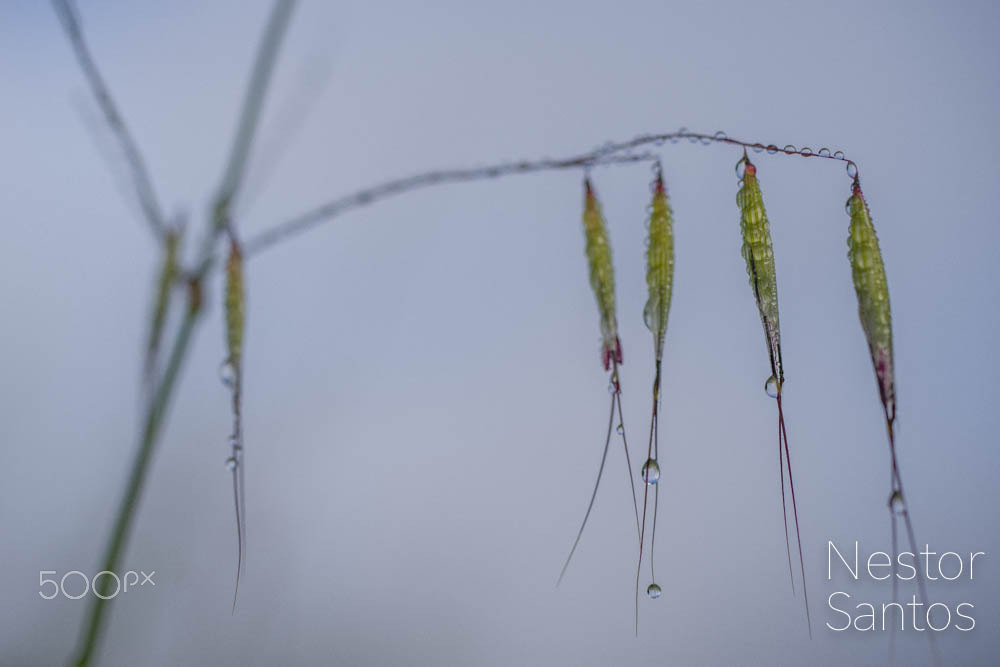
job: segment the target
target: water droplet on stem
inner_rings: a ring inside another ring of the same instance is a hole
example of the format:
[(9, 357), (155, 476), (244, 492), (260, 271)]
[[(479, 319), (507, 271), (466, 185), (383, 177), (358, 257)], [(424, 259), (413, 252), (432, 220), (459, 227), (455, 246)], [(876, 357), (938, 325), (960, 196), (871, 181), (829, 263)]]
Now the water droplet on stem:
[(641, 471), (643, 480), (649, 485), (653, 485), (658, 483), (660, 476), (660, 469), (656, 460), (651, 458), (647, 460), (643, 466)]
[(888, 502), (888, 504), (890, 511), (897, 515), (902, 515), (905, 511), (905, 504), (902, 493), (896, 489), (890, 495)]
[(236, 369), (232, 362), (228, 358), (221, 363), (219, 370), (219, 377), (222, 384), (228, 388), (233, 388), (236, 378)]

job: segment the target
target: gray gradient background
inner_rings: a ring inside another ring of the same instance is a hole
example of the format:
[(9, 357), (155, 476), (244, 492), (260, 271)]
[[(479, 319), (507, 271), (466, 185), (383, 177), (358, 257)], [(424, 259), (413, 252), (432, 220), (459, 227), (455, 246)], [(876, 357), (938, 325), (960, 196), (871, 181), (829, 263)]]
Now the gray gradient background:
[[(787, 411), (813, 614), (812, 642), (787, 581), (775, 455), (775, 405), (763, 393), (767, 356), (739, 252), (733, 148), (679, 144), (661, 149), (676, 219), (675, 293), (667, 342), (661, 437), (663, 475), (657, 564), (663, 599), (641, 602), (640, 638), (632, 637), (633, 527), (623, 462), (617, 450), (576, 560), (559, 591), (554, 582), (580, 520), (598, 463), (608, 397), (598, 358), (598, 325), (582, 252), (579, 174), (542, 174), (426, 191), (364, 209), (249, 262), (246, 411), (250, 559), (235, 618), (229, 615), (235, 554), (231, 491), (225, 470), (228, 400), (215, 375), (223, 350), (218, 297), (199, 329), (141, 507), (125, 567), (157, 571), (156, 584), (115, 602), (103, 664), (843, 665), (885, 663), (888, 635), (829, 632), (826, 596), (845, 589), (859, 601), (887, 601), (888, 583), (826, 582), (826, 540), (888, 550), (888, 462), (881, 415), (845, 258), (849, 183), (841, 164), (776, 155), (757, 157), (776, 248), (787, 381)], [(353, 188), (425, 168), (569, 153), (646, 131), (723, 129), (742, 138), (844, 150), (858, 161), (884, 249), (895, 317), (901, 460), (919, 539), (938, 551), (983, 551), (974, 580), (931, 585), (932, 599), (975, 604), (976, 630), (937, 635), (946, 664), (992, 664), (999, 648), (997, 334), (998, 10), (992, 3), (514, 3), (348, 4), (303, 3), (288, 38), (252, 171), (281, 158), (237, 224), (248, 234)], [(0, 3), (0, 210), (3, 215), (0, 346), (0, 664), (56, 665), (72, 650), (84, 604), (38, 598), (38, 570), (95, 570), (136, 441), (139, 364), (156, 250), (80, 118), (83, 80), (47, 3)], [(232, 124), (267, 3), (81, 2), (85, 30), (148, 158), (167, 210), (186, 208), (199, 228), (231, 139)], [(652, 342), (639, 317), (644, 302), (643, 221), (650, 172), (634, 165), (595, 172), (615, 248), (624, 366), (624, 400), (637, 466), (649, 408)], [(280, 121), (288, 102), (326, 76), (315, 110), (292, 140)], [(900, 638), (901, 664), (926, 663), (927, 641), (912, 630)]]

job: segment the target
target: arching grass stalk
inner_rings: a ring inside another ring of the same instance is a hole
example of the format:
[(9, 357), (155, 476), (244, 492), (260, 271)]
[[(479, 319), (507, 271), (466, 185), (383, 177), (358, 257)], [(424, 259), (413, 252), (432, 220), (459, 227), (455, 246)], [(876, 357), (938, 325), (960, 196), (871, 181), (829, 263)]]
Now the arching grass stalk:
[[(293, 8), (294, 0), (276, 0), (259, 46), (239, 118), (235, 138), (209, 218), (201, 249), (191, 269), (176, 266), (168, 271), (189, 284), (189, 306), (180, 321), (162, 374), (148, 381), (151, 389), (136, 454), (105, 552), (104, 569), (114, 571), (121, 562), (140, 497), (179, 372), (190, 349), (191, 335), (201, 309), (200, 286), (209, 271), (224, 264), (214, 254), (219, 236), (228, 229), (243, 186), (246, 165), (277, 54)], [(739, 140), (720, 132), (711, 135), (684, 130), (644, 135), (565, 158), (501, 163), (483, 167), (429, 171), (373, 185), (314, 207), (250, 238), (238, 251), (242, 260), (354, 209), (425, 187), (497, 178), (509, 175), (654, 161), (656, 154), (632, 152), (637, 149), (686, 139), (691, 143), (736, 145), (758, 152), (844, 161), (857, 168), (842, 152), (822, 148), (814, 153), (810, 148)], [(77, 17), (67, 0), (52, 0), (84, 76), (125, 158), (125, 168), (130, 172), (140, 208), (155, 237), (169, 256), (171, 228), (166, 225), (141, 153), (87, 47)], [(620, 379), (621, 348), (616, 332), (613, 346), (606, 335), (604, 297), (598, 293), (598, 304), (602, 311), (602, 357), (610, 374), (611, 412), (601, 468), (602, 472), (617, 409), (631, 484), (632, 478), (621, 412)], [(95, 596), (84, 618), (77, 664), (90, 664), (106, 620), (107, 601)], [(880, 377), (893, 463), (893, 492), (889, 502), (902, 508), (911, 542), (913, 538), (896, 462), (893, 427), (896, 405), (885, 400), (884, 380)], [(780, 365), (780, 345), (773, 349), (768, 335), (779, 410), (779, 459), (783, 476), (788, 450), (779, 392), (783, 381)], [(161, 301), (159, 289), (152, 308), (151, 348), (159, 346), (166, 317), (166, 302)], [(245, 541), (245, 514), (241, 481), (237, 480), (236, 501), (241, 546)], [(658, 383), (654, 381), (654, 413), (651, 425), (652, 460), (657, 456)], [(643, 536), (633, 484), (633, 500), (639, 541)], [(603, 228), (603, 221), (588, 181), (587, 207), (592, 199)], [(110, 578), (101, 579), (100, 592), (106, 594)], [(242, 426), (236, 424), (237, 443), (241, 448)], [(760, 306), (759, 291), (751, 269), (751, 277)], [(238, 400), (233, 414), (240, 416)], [(769, 327), (762, 311), (766, 334)], [(656, 507), (654, 499), (654, 541)], [(777, 332), (776, 311), (773, 330)]]

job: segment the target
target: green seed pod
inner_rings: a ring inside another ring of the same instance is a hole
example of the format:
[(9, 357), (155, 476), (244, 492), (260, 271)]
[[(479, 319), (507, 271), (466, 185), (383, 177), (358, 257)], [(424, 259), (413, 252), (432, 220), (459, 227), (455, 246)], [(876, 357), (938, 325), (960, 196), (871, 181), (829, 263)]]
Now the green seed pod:
[(621, 364), (621, 349), (618, 337), (615, 309), (615, 292), (614, 273), (610, 246), (605, 222), (600, 205), (592, 188), (590, 181), (585, 179), (585, 206), (583, 218), (591, 287), (594, 291), (600, 315), (600, 324), (603, 343), (602, 354), (605, 369), (609, 369), (612, 359)]
[(787, 555), (790, 579), (794, 582), (789, 536), (785, 487), (786, 472), (790, 492), (806, 620), (811, 637), (811, 623), (796, 495), (782, 401), (782, 388), (784, 380), (781, 353), (777, 285), (772, 241), (769, 224), (755, 167), (745, 154), (738, 164), (744, 165), (737, 203), (741, 212), (742, 254), (746, 262), (749, 280), (758, 308), (768, 347), (772, 375), (765, 383), (765, 390), (776, 402), (778, 419), (779, 478), (781, 493)]
[(860, 319), (868, 343), (873, 364), (879, 385), (880, 396), (890, 423), (895, 419), (895, 403), (893, 346), (890, 302), (883, 260), (878, 240), (867, 204), (856, 180), (845, 208), (850, 216), (850, 233), (848, 239), (848, 257), (851, 263), (852, 275), (858, 301)]
[(777, 382), (779, 391), (784, 378), (781, 360), (777, 288), (773, 249), (769, 225), (754, 164), (745, 158), (745, 168), (741, 187), (737, 195), (737, 203), (741, 212), (741, 226), (743, 238), (742, 255), (746, 261), (749, 280), (759, 311), (769, 348), (772, 373)]
[(662, 175), (658, 173), (655, 183), (648, 228), (647, 271), (646, 277), (649, 293), (643, 315), (645, 324), (654, 335), (656, 360), (661, 361), (672, 292), (674, 261), (674, 240), (672, 222), (672, 213), (662, 179)]
[(242, 355), (242, 351), (244, 327), (244, 288), (242, 254), (238, 243), (233, 239), (230, 246), (230, 253), (227, 261), (225, 273), (225, 304), (226, 336), (228, 359), (238, 374)]

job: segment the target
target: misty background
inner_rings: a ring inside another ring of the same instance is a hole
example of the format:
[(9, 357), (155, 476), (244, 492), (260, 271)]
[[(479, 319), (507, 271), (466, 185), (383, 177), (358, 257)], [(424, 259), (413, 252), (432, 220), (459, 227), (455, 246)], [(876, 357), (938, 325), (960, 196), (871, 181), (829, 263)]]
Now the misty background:
[[(769, 362), (740, 252), (734, 147), (681, 144), (659, 148), (675, 216), (676, 262), (660, 420), (659, 600), (640, 599), (639, 638), (633, 637), (634, 521), (620, 448), (614, 447), (587, 531), (560, 589), (554, 583), (581, 520), (599, 463), (607, 417), (607, 378), (600, 365), (598, 317), (583, 258), (581, 174), (546, 173), (423, 190), (351, 213), (249, 260), (244, 400), (249, 554), (235, 617), (229, 614), (237, 553), (227, 448), (230, 403), (216, 373), (224, 353), (219, 275), (206, 286), (209, 307), (178, 385), (123, 567), (156, 571), (156, 587), (137, 589), (114, 601), (99, 664), (837, 665), (886, 663), (889, 633), (830, 632), (826, 597), (838, 589), (878, 606), (891, 598), (889, 582), (826, 581), (826, 540), (868, 552), (889, 549), (889, 467), (883, 420), (846, 259), (848, 179), (840, 162), (754, 154), (772, 227), (781, 307), (786, 411), (813, 621), (811, 642), (786, 570), (776, 455), (776, 407), (763, 390)], [(724, 130), (739, 139), (844, 151), (857, 162), (882, 245), (892, 297), (899, 406), (898, 453), (918, 539), (936, 551), (979, 552), (974, 581), (931, 582), (933, 601), (974, 603), (975, 631), (936, 634), (945, 664), (992, 665), (1000, 645), (998, 388), (998, 83), (1000, 9), (988, 2), (913, 3), (342, 3), (302, 2), (293, 18), (250, 167), (247, 198), (235, 224), (246, 237), (343, 193), (424, 169), (573, 154), (644, 132)], [(96, 572), (137, 441), (141, 360), (159, 251), (87, 125), (96, 110), (50, 5), (0, 2), (0, 256), (0, 565), (0, 664), (60, 665), (75, 647), (85, 602), (38, 597), (38, 570)], [(77, 3), (88, 40), (144, 152), (165, 210), (188, 214), (190, 251), (220, 175), (268, 2), (81, 2)], [(650, 406), (652, 337), (642, 324), (648, 165), (597, 168), (592, 176), (608, 220), (616, 265), (624, 407), (635, 472), (642, 463)], [(911, 630), (896, 637), (900, 665), (927, 663), (927, 638)]]

